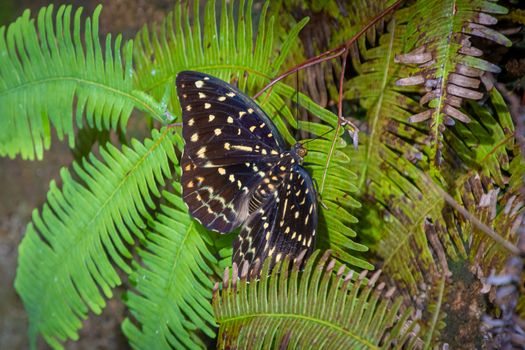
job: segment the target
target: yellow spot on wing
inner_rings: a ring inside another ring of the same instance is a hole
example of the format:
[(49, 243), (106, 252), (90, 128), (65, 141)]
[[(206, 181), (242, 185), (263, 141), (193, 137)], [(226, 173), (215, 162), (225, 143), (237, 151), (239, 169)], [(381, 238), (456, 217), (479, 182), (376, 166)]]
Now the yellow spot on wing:
[(244, 151), (251, 152), (253, 151), (253, 148), (248, 146), (236, 145), (232, 145), (231, 147), (232, 149)]

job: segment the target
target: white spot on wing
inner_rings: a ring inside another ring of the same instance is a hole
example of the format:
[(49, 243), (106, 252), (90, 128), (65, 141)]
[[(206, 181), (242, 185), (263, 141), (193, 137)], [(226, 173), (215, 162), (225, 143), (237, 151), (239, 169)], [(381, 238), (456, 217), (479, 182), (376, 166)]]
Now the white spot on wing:
[(197, 88), (201, 88), (204, 84), (204, 82), (200, 80), (199, 80), (195, 82), (195, 85)]

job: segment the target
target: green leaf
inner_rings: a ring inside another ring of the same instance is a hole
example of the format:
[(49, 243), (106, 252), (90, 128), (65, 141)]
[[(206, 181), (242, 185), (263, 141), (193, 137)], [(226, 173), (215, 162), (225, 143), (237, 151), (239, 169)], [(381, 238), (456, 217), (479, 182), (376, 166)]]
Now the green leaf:
[(61, 174), (63, 184), (61, 190), (52, 181), (47, 201), (40, 213), (34, 210), (32, 223), (28, 225), (25, 236), (19, 248), (19, 258), (15, 287), (22, 299), (29, 316), (31, 341), (40, 333), (51, 346), (58, 348), (67, 338), (78, 339), (77, 333), (90, 310), (98, 315), (105, 305), (104, 297), (113, 297), (112, 289), (122, 283), (113, 264), (126, 272), (132, 271), (125, 260), (132, 258), (127, 245), (135, 243), (134, 236), (142, 239), (146, 220), (152, 219), (148, 210), (156, 207), (152, 197), (161, 196), (156, 186), (165, 184), (163, 179), (170, 176), (170, 162), (177, 163), (169, 130), (161, 132), (154, 131), (151, 139), (140, 142), (133, 139), (131, 148), (124, 146), (120, 152), (112, 145), (100, 149), (101, 161), (92, 155), (81, 163), (74, 163), (75, 177), (66, 169), (62, 169)]
[(158, 107), (152, 102), (148, 103), (135, 97), (132, 92), (132, 41), (127, 42), (123, 47), (125, 57), (121, 57), (122, 39), (120, 35), (113, 41), (110, 34), (106, 37), (104, 50), (99, 40), (98, 23), (101, 6), (97, 7), (92, 18), (87, 18), (83, 27), (81, 23), (81, 8), (72, 13), (72, 6), (61, 6), (55, 15), (51, 5), (39, 11), (36, 21), (31, 19), (29, 9), (9, 27), (0, 27), (0, 53), (2, 60), (0, 67), (0, 156), (4, 156), (42, 159), (44, 150), (50, 148), (51, 136), (51, 126), (55, 128), (58, 139), (68, 136), (70, 148), (74, 146), (75, 140), (73, 115), (76, 115), (76, 127), (82, 127), (84, 115), (89, 126), (100, 130), (125, 126), (134, 106), (138, 106), (158, 118)]
[(407, 27), (405, 47), (410, 52), (396, 57), (400, 63), (419, 65), (410, 78), (398, 80), (400, 85), (422, 85), (426, 88), (420, 104), (428, 104), (429, 109), (412, 116), (409, 121), (416, 122), (426, 121), (429, 127), (429, 155), (433, 162), (429, 164), (432, 172), (437, 172), (444, 153), (443, 134), (447, 126), (452, 126), (457, 122), (468, 123), (471, 118), (467, 112), (461, 109), (463, 99), (480, 100), (484, 93), (479, 91), (482, 76), (484, 72), (498, 73), (502, 70), (498, 66), (476, 56), (481, 56), (484, 52), (474, 47), (471, 42), (472, 36), (487, 39), (509, 47), (512, 42), (502, 34), (486, 26), (498, 22), (491, 14), (506, 12), (505, 8), (485, 0), (458, 1), (454, 0), (438, 1), (420, 0), (413, 7)]
[[(225, 272), (225, 284), (220, 294), (216, 283), (213, 305), (217, 321), (219, 325), (219, 349), (237, 348), (265, 349), (272, 348), (323, 349), (351, 349), (364, 348), (368, 349), (415, 348), (415, 334), (409, 334), (416, 330), (416, 323), (410, 319), (411, 309), (401, 310), (401, 299), (391, 300), (392, 291), (384, 292), (384, 284), (375, 287), (372, 282), (366, 284), (363, 273), (352, 282), (353, 271), (347, 272), (342, 265), (334, 275), (335, 259), (327, 264), (329, 253), (316, 260), (317, 250), (308, 261), (302, 272), (299, 271), (299, 262), (294, 261), (293, 265), (289, 264), (288, 258), (268, 276), (268, 260), (263, 266), (260, 278), (247, 281), (248, 266), (242, 267), (239, 274), (234, 267), (232, 276)], [(370, 280), (376, 280), (378, 274)]]
[[(181, 190), (179, 183), (173, 183), (176, 193), (163, 192), (163, 197), (170, 205), (162, 207), (162, 211), (152, 224), (152, 231), (147, 234), (146, 249), (138, 252), (142, 262), (130, 276), (136, 290), (127, 295), (126, 302), (133, 317), (124, 321), (123, 330), (133, 348), (140, 349), (196, 349), (204, 347), (201, 339), (193, 333), (198, 330), (210, 337), (215, 337), (215, 323), (210, 302), (212, 283), (209, 277), (213, 272), (210, 266), (218, 262), (207, 247), (212, 243), (210, 233), (193, 220), (180, 196)], [(134, 318), (141, 326), (136, 326), (132, 321)]]

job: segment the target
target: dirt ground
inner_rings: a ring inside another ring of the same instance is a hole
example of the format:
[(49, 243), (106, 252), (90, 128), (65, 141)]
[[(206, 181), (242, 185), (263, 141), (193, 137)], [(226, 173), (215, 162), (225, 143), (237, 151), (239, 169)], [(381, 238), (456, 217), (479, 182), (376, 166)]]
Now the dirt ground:
[[(0, 158), (0, 349), (28, 349), (27, 335), (28, 319), (20, 299), (16, 293), (13, 284), (16, 272), (18, 254), (17, 249), (23, 237), (26, 225), (30, 220), (33, 209), (41, 207), (45, 200), (51, 179), (59, 180), (60, 167), (71, 165), (73, 157), (65, 142), (54, 139), (51, 150), (46, 152), (43, 161), (27, 161), (19, 159)], [(160, 20), (172, 8), (174, 1), (160, 0), (153, 1), (139, 0), (108, 0), (104, 1), (52, 1), (56, 5), (69, 2), (75, 6), (84, 6), (84, 14), (91, 14), (97, 3), (103, 3), (103, 8), (100, 21), (100, 34), (113, 33), (122, 33), (127, 38), (132, 37), (143, 24)], [(102, 315), (89, 317), (81, 331), (79, 341), (66, 343), (66, 349), (125, 349), (129, 347), (120, 329), (120, 324), (126, 314), (119, 297), (119, 291), (116, 291), (116, 297), (109, 301)], [(30, 8), (33, 14), (41, 7), (51, 2), (39, 0), (35, 1), (0, 0), (0, 26), (7, 24), (17, 18), (26, 8)], [(41, 341), (39, 345), (40, 350), (50, 348)]]

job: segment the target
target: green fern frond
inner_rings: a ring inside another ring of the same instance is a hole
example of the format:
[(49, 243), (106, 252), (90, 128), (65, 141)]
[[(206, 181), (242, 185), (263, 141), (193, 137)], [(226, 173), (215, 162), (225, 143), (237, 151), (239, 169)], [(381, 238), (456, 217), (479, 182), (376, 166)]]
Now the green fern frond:
[[(239, 79), (239, 89), (253, 91), (254, 85), (261, 86), (276, 74), (288, 53), (291, 45), (296, 39), (299, 32), (308, 20), (303, 20), (290, 31), (285, 41), (281, 43), (275, 42), (274, 35), (279, 25), (271, 18), (266, 17), (269, 2), (264, 3), (263, 8), (259, 10), (258, 27), (254, 36), (254, 25), (252, 0), (246, 2), (242, 0), (229, 2), (223, 1), (217, 14), (215, 1), (207, 1), (202, 19), (199, 10), (199, 2), (195, 0), (193, 11), (179, 3), (160, 25), (160, 30), (151, 32), (146, 26), (137, 36), (137, 44), (134, 53), (137, 73), (136, 84), (140, 90), (145, 91), (160, 99), (168, 92), (171, 109), (180, 111), (175, 89), (171, 88), (178, 72), (184, 70), (194, 70), (210, 73), (226, 81), (246, 75), (247, 78)], [(238, 12), (233, 11), (237, 8)]]
[(292, 270), (288, 258), (268, 276), (268, 262), (263, 266), (260, 279), (247, 281), (248, 266), (244, 266), (239, 275), (235, 267), (230, 280), (227, 270), (222, 291), (218, 293), (218, 283), (215, 288), (213, 303), (216, 319), (219, 325), (218, 348), (261, 349), (276, 348), (325, 349), (407, 349), (414, 348), (416, 323), (410, 319), (411, 309), (401, 311), (401, 299), (391, 300), (392, 290), (384, 292), (384, 283), (373, 287), (377, 274), (367, 283), (363, 280), (366, 274), (362, 274), (352, 283), (352, 270), (346, 274), (344, 265), (334, 275), (335, 260), (331, 260), (328, 264), (329, 252), (320, 259), (316, 259), (318, 251), (308, 260), (303, 272), (299, 271), (300, 262), (294, 262)]
[(514, 147), (514, 127), (510, 113), (504, 102), (500, 93), (495, 88), (488, 92), (490, 100), (483, 106), (471, 101), (467, 106), (471, 111), (471, 116), (476, 122), (465, 124), (461, 123), (453, 127), (450, 132), (445, 134), (445, 143), (449, 153), (461, 159), (463, 163), (471, 168), (480, 169), (482, 173), (490, 177), (501, 188), (505, 187), (507, 181), (505, 173), (509, 170), (510, 154)]
[[(410, 117), (410, 122), (419, 122), (428, 121), (430, 130), (429, 135), (431, 166), (442, 163), (443, 133), (446, 127), (454, 125), (456, 120), (467, 123), (472, 119), (461, 108), (463, 99), (480, 100), (484, 94), (478, 91), (483, 73), (488, 72), (498, 73), (501, 69), (493, 64), (480, 58), (483, 52), (471, 45), (470, 38), (475, 36), (491, 40), (503, 45), (511, 46), (510, 40), (498, 32), (487, 27), (498, 21), (489, 14), (507, 14), (507, 9), (491, 1), (482, 0), (446, 1), (436, 1), (429, 0), (416, 2), (407, 29), (405, 47), (412, 52), (396, 57), (402, 63), (419, 65), (417, 71), (408, 78), (399, 79), (398, 85), (424, 85), (427, 90), (419, 103), (428, 105), (428, 109)], [(423, 32), (420, 28), (425, 28)]]
[[(124, 47), (124, 58), (121, 58), (121, 37), (117, 36), (114, 45), (110, 35), (106, 39), (104, 56), (98, 35), (98, 18), (101, 7), (96, 8), (92, 19), (88, 18), (84, 27), (81, 24), (81, 8), (76, 11), (72, 20), (72, 6), (60, 6), (54, 18), (52, 5), (39, 11), (36, 23), (31, 18), (28, 10), (14, 23), (7, 28), (0, 28), (0, 51), (3, 55), (0, 73), (0, 155), (14, 157), (19, 154), (24, 158), (42, 158), (44, 150), (49, 148), (51, 137), (51, 125), (55, 128), (59, 139), (68, 136), (70, 146), (74, 146), (74, 124), (72, 114), (76, 100), (77, 126), (81, 127), (84, 113), (89, 125), (99, 129), (114, 128), (118, 125), (125, 125), (135, 102), (131, 94), (132, 88), (131, 59), (132, 43), (128, 42)], [(81, 39), (81, 31), (86, 33)]]
[(156, 207), (152, 197), (159, 197), (158, 184), (163, 185), (165, 177), (170, 177), (170, 162), (177, 163), (171, 133), (167, 128), (160, 132), (153, 132), (152, 139), (147, 139), (142, 143), (133, 139), (131, 148), (124, 146), (120, 152), (112, 145), (99, 149), (103, 162), (92, 155), (80, 164), (74, 162), (75, 178), (66, 168), (61, 171), (63, 185), (60, 191), (55, 182), (51, 183), (47, 201), (39, 214), (36, 209), (19, 249), (19, 258), (15, 287), (22, 299), (30, 319), (30, 334), (33, 343), (40, 332), (52, 347), (61, 348), (61, 342), (68, 338), (78, 339), (77, 332), (89, 310), (98, 314), (105, 305), (104, 297), (110, 298), (114, 287), (119, 285), (121, 281), (113, 264), (127, 272), (132, 271), (125, 260), (132, 257), (126, 245), (134, 243), (134, 236), (142, 240), (145, 221), (151, 219), (148, 209)]
[[(130, 277), (137, 291), (128, 294), (125, 299), (133, 317), (124, 321), (123, 330), (133, 348), (140, 349), (198, 349), (204, 347), (201, 339), (194, 332), (198, 330), (210, 337), (215, 337), (213, 312), (211, 306), (211, 290), (213, 285), (209, 277), (213, 272), (211, 266), (218, 263), (208, 248), (213, 242), (209, 233), (188, 214), (187, 208), (180, 196), (181, 191), (180, 184), (174, 183), (175, 193), (164, 192), (163, 197), (170, 206), (162, 205), (162, 212), (152, 224), (145, 243), (146, 249), (138, 252), (143, 264), (137, 267)], [(132, 319), (136, 319), (140, 326), (134, 324)]]

